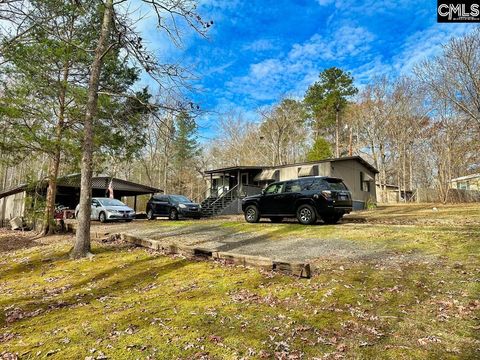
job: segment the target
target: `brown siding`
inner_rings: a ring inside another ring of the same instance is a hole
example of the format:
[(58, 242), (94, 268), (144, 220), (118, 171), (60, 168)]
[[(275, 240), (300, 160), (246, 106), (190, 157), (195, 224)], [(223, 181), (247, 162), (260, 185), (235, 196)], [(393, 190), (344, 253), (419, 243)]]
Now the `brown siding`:
[(342, 178), (352, 194), (353, 200), (365, 203), (369, 200), (369, 198), (376, 202), (376, 189), (374, 181), (370, 182), (370, 191), (368, 192), (362, 191), (360, 180), (360, 173), (362, 172), (375, 179), (375, 174), (373, 173), (363, 165), (357, 161), (351, 160), (344, 160), (346, 161), (332, 162), (331, 165), (331, 176)]
[[(370, 191), (368, 192), (362, 191), (360, 180), (360, 173), (362, 172), (369, 175), (371, 178), (375, 179), (375, 174), (369, 169), (357, 161), (353, 160), (344, 160), (336, 162), (323, 162), (318, 164), (318, 172), (319, 176), (329, 176), (342, 178), (351, 192), (354, 201), (365, 203), (370, 199), (376, 203), (376, 194), (375, 181), (370, 181)], [(298, 178), (298, 169), (301, 165), (294, 165), (288, 167), (280, 168), (280, 181), (283, 181)]]

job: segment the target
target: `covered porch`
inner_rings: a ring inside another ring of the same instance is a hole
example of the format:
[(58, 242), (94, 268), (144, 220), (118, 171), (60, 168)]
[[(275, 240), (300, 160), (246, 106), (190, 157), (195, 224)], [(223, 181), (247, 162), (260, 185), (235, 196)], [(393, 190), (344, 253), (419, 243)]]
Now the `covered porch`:
[(228, 193), (235, 192), (235, 197), (243, 197), (253, 195), (260, 193), (263, 188), (270, 183), (276, 181), (278, 178), (278, 171), (272, 170), (265, 170), (264, 167), (256, 166), (241, 166), (237, 167), (233, 167), (210, 170), (205, 171), (206, 178), (209, 183), (209, 187), (207, 197), (220, 197)]

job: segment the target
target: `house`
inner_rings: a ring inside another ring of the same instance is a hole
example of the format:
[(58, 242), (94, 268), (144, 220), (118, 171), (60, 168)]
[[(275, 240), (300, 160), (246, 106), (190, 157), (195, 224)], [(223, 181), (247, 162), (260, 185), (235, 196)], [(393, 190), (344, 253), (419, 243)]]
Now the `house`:
[[(47, 180), (43, 180), (31, 185), (23, 184), (10, 189), (6, 189), (0, 192), (0, 224), (8, 220), (18, 216), (23, 217), (29, 209), (35, 208), (34, 200), (39, 197), (45, 199), (48, 185)], [(136, 211), (137, 200), (137, 196), (162, 192), (161, 190), (148, 186), (120, 179), (103, 176), (92, 177), (92, 193), (93, 197), (105, 197), (109, 183), (112, 182), (115, 198), (120, 199), (127, 197), (133, 197), (134, 201), (134, 208)], [(80, 196), (80, 174), (74, 174), (58, 178), (55, 203), (66, 207), (73, 210), (79, 202)]]
[(354, 210), (365, 209), (368, 201), (376, 202), (375, 176), (379, 171), (361, 157), (353, 156), (316, 161), (274, 166), (235, 166), (205, 171), (205, 176), (209, 185), (209, 191), (206, 198), (202, 203), (204, 213), (208, 215), (216, 215), (237, 214), (241, 213), (241, 201), (243, 197), (261, 193), (262, 189), (272, 182), (294, 179), (310, 176), (328, 176), (342, 178), (352, 194)]
[(414, 193), (412, 190), (408, 190), (400, 189), (400, 187), (396, 185), (390, 184), (385, 184), (381, 185), (378, 181), (376, 184), (376, 188), (377, 202), (384, 204), (392, 204), (408, 202), (412, 202), (414, 199)]
[(480, 190), (480, 174), (471, 174), (473, 175), (469, 175), (456, 178), (451, 180), (451, 184), (453, 189), (466, 190)]

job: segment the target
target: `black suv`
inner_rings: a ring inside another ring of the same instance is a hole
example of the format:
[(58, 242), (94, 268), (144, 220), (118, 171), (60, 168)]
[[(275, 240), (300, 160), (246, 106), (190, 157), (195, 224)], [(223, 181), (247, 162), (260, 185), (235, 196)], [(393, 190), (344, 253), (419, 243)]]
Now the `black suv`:
[(351, 193), (341, 179), (329, 177), (305, 177), (298, 179), (274, 183), (270, 185), (259, 195), (251, 196), (247, 197), (242, 200), (242, 209), (244, 213), (246, 221), (252, 223), (258, 222), (261, 217), (265, 217), (270, 218), (272, 222), (281, 222), (283, 218), (296, 217), (301, 224), (312, 224), (316, 222), (319, 217), (326, 223), (331, 224), (337, 223), (345, 214), (351, 212), (352, 208), (352, 200)]
[(201, 207), (199, 204), (191, 202), (188, 198), (182, 195), (154, 195), (149, 200), (146, 207), (147, 217), (150, 220), (163, 216), (167, 217), (171, 220), (176, 220), (180, 217), (188, 217), (198, 219), (201, 217)]

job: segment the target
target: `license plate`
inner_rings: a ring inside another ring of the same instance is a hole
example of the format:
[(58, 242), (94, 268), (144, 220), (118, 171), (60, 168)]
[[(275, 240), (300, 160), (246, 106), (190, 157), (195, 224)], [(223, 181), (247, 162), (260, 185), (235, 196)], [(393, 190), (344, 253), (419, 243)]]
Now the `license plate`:
[(339, 200), (346, 200), (349, 198), (345, 195), (340, 195), (339, 198)]

